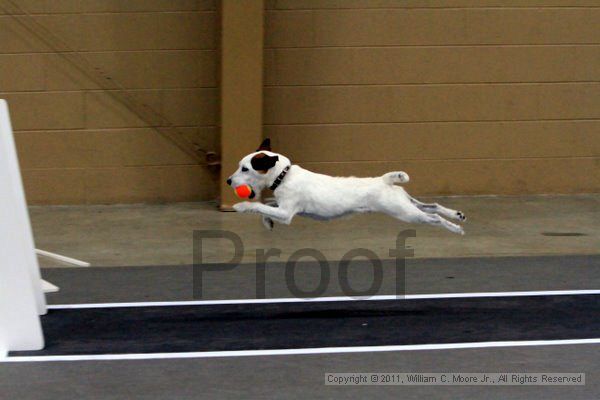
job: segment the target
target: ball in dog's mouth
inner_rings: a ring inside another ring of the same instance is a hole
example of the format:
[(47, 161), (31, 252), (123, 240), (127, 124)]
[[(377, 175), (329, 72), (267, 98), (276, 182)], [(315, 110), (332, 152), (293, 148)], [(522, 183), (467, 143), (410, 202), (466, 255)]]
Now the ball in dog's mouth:
[(241, 198), (247, 198), (251, 199), (255, 197), (255, 193), (251, 187), (252, 186), (246, 185), (242, 185), (238, 186), (234, 189), (237, 196)]

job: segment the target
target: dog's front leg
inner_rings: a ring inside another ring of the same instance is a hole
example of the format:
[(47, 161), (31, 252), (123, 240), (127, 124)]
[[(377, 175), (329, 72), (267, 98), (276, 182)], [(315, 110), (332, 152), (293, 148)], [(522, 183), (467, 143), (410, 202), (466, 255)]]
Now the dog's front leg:
[(290, 224), (295, 213), (280, 207), (272, 207), (261, 203), (251, 202), (242, 202), (236, 204), (233, 206), (234, 210), (238, 212), (251, 213), (258, 213), (284, 224)]
[[(267, 230), (272, 231), (274, 227), (274, 220), (264, 215), (261, 215), (261, 221), (263, 225)], [(269, 198), (263, 203), (267, 205), (267, 206), (274, 207), (278, 207), (278, 205), (275, 199), (273, 198)]]

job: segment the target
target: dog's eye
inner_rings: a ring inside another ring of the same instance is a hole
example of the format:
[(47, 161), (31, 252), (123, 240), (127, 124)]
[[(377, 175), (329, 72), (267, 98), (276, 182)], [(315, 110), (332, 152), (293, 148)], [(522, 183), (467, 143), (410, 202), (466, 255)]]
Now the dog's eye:
[(243, 172), (247, 172), (248, 170), (248, 168), (244, 167), (242, 167), (241, 171)]

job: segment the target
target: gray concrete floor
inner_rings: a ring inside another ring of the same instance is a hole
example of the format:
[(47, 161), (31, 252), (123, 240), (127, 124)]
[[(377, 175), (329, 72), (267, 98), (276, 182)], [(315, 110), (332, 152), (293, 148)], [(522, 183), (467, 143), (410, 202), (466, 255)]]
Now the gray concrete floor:
[[(600, 345), (574, 345), (387, 352), (379, 353), (246, 357), (203, 359), (171, 359), (165, 360), (48, 362), (0, 364), (0, 399), (38, 400), (47, 399), (145, 399), (165, 400), (210, 399), (530, 399), (600, 399), (600, 385), (598, 365)], [(411, 292), (420, 292), (585, 289), (599, 288), (599, 256), (547, 256), (543, 257), (515, 257), (431, 259), (412, 260), (407, 269), (407, 282)], [(44, 276), (63, 287), (61, 292), (49, 295), (49, 303), (113, 302), (126, 301), (183, 300), (191, 298), (191, 267), (178, 267), (147, 267), (68, 269), (44, 269)], [(324, 385), (324, 374), (333, 372), (503, 372), (582, 372), (586, 374), (586, 386), (355, 386), (337, 387)], [(212, 276), (206, 285), (214, 287), (214, 298), (250, 297), (253, 284), (253, 268), (239, 268), (235, 274)], [(283, 296), (276, 280), (272, 280), (274, 295)], [(239, 277), (247, 286), (240, 286)]]
[[(429, 199), (465, 212), (468, 218), (465, 224), (466, 236), (459, 236), (438, 228), (406, 224), (379, 214), (359, 215), (327, 222), (323, 222), (297, 217), (290, 226), (277, 225), (272, 233), (265, 230), (256, 215), (218, 212), (214, 203), (193, 203), (154, 205), (70, 206), (31, 207), (30, 211), (37, 247), (78, 258), (99, 266), (179, 265), (192, 263), (193, 230), (229, 230), (240, 236), (244, 244), (243, 262), (254, 262), (257, 249), (280, 248), (282, 252), (279, 260), (287, 260), (292, 253), (302, 248), (309, 247), (319, 250), (330, 260), (339, 260), (349, 249), (361, 247), (373, 250), (380, 258), (389, 258), (389, 249), (395, 246), (396, 235), (404, 229), (416, 229), (417, 237), (407, 242), (414, 248), (415, 258), (582, 254), (597, 254), (600, 248), (600, 194), (568, 196), (485, 197), (456, 197)], [(204, 248), (204, 261), (227, 262), (234, 252), (228, 240), (211, 240)], [(42, 267), (63, 266), (42, 258)], [(581, 234), (581, 236), (560, 236), (560, 234)]]
[[(408, 241), (415, 251), (415, 259), (408, 262), (406, 271), (407, 293), (435, 292), (585, 289), (598, 289), (600, 236), (600, 195), (569, 196), (489, 197), (459, 197), (435, 199), (439, 202), (467, 213), (466, 235), (461, 237), (432, 227), (411, 226), (380, 215), (363, 215), (324, 223), (298, 218), (289, 226), (276, 226), (275, 232), (264, 231), (256, 216), (217, 212), (214, 203), (57, 207), (31, 207), (31, 214), (37, 247), (92, 262), (96, 266), (186, 265), (192, 263), (192, 231), (202, 229), (224, 229), (237, 233), (244, 243), (244, 262), (253, 263), (257, 249), (276, 247), (282, 249), (281, 262), (299, 248), (314, 247), (334, 261), (352, 248), (364, 247), (387, 259), (399, 231), (416, 227), (417, 237)], [(369, 398), (392, 399), (589, 399), (600, 398), (598, 369), (599, 345), (575, 345), (510, 348), (350, 354), (163, 360), (57, 362), (0, 364), (0, 399), (274, 399), (362, 399)], [(193, 278), (190, 266), (133, 268), (44, 269), (44, 276), (63, 287), (61, 292), (48, 296), (50, 303), (108, 301), (183, 300), (192, 297)], [(517, 387), (460, 386), (446, 387), (424, 386), (337, 387), (324, 385), (325, 372), (586, 372), (586, 386), (539, 386)], [(255, 270), (251, 264), (226, 275), (208, 275), (206, 282), (213, 298), (252, 297)], [(228, 261), (232, 251), (229, 242), (211, 241), (205, 249), (206, 261)], [(267, 272), (269, 296), (286, 296), (280, 277), (268, 273), (281, 271), (281, 265), (270, 264)], [(43, 266), (55, 266), (47, 260), (42, 258)], [(359, 273), (359, 281), (369, 278)]]
[[(452, 293), (569, 290), (591, 290), (600, 288), (600, 255), (578, 255), (574, 256), (520, 256), (506, 257), (413, 259), (407, 260), (399, 288), (396, 284), (396, 269), (395, 260), (384, 261), (381, 266), (382, 282), (373, 295), (436, 293)], [(254, 264), (242, 264), (237, 267), (202, 272), (202, 287), (199, 287), (198, 270), (190, 266), (157, 266), (135, 267), (48, 268), (43, 270), (43, 277), (61, 287), (60, 292), (48, 294), (47, 299), (49, 304), (98, 303), (160, 301), (175, 301), (219, 299), (249, 299), (257, 297), (257, 270)], [(286, 280), (284, 263), (270, 263), (266, 265), (263, 279), (265, 298), (295, 297)], [(357, 260), (352, 262), (347, 278), (352, 288), (356, 290), (367, 290), (373, 283), (373, 269), (367, 260)], [(321, 276), (321, 270), (316, 262), (298, 264), (295, 270), (294, 284), (306, 291), (317, 287)], [(339, 263), (329, 262), (330, 278), (321, 296), (340, 296), (345, 294), (339, 284)]]
[[(587, 400), (598, 399), (600, 394), (598, 364), (600, 345), (577, 345), (573, 346), (548, 346), (521, 348), (478, 349), (349, 354), (222, 358), (125, 361), (100, 361), (0, 364), (0, 398), (4, 400), (44, 400), (48, 399), (73, 400), (120, 400), (124, 399), (165, 400), (217, 399), (221, 400), (260, 399), (357, 399), (468, 399)], [(324, 374), (333, 372), (586, 372), (586, 386), (328, 386), (324, 385)]]

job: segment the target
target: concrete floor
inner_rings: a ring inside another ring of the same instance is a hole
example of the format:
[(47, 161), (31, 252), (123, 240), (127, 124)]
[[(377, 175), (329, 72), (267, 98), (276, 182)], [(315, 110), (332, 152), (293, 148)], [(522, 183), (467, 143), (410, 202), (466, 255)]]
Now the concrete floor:
[[(600, 378), (598, 370), (599, 344), (416, 351), (404, 351), (384, 353), (330, 354), (199, 359), (173, 359), (0, 363), (0, 399), (38, 400), (53, 399), (153, 399), (157, 400), (184, 399), (399, 399), (596, 399), (600, 398)], [(600, 276), (600, 256), (559, 256), (555, 257), (531, 257), (426, 259), (412, 260), (407, 270), (409, 292), (421, 292), (587, 289), (598, 288)], [(183, 300), (191, 298), (191, 267), (144, 267), (68, 269), (44, 269), (43, 275), (60, 286), (63, 290), (48, 296), (49, 303), (114, 302), (126, 301)], [(332, 372), (586, 372), (586, 386), (324, 386), (324, 375)], [(254, 281), (251, 268), (240, 268), (234, 276), (219, 275), (206, 282), (214, 291), (213, 298), (243, 298), (250, 295)], [(285, 296), (274, 279), (272, 296)]]
[[(222, 400), (257, 399), (315, 399), (391, 399), (472, 399), (585, 400), (598, 399), (600, 392), (598, 365), (600, 345), (578, 345), (574, 346), (546, 346), (523, 348), (479, 349), (377, 353), (256, 357), (122, 361), (96, 361), (0, 364), (0, 399), (35, 400), (57, 399), (64, 400), (120, 400), (124, 399), (167, 400), (217, 399)], [(586, 386), (324, 386), (324, 375), (332, 372), (586, 372)]]
[[(62, 287), (60, 292), (47, 296), (50, 303), (179, 300), (192, 299), (194, 282), (191, 266), (173, 266), (192, 264), (192, 231), (202, 229), (226, 229), (240, 236), (245, 247), (244, 260), (251, 268), (239, 268), (229, 274), (208, 274), (205, 280), (208, 298), (246, 298), (254, 295), (255, 253), (258, 248), (281, 248), (282, 256), (271, 261), (285, 261), (295, 250), (310, 247), (320, 250), (331, 260), (338, 260), (351, 248), (364, 247), (387, 259), (399, 231), (416, 227), (417, 237), (409, 240), (417, 258), (409, 262), (405, 272), (407, 293), (425, 293), (526, 290), (598, 289), (600, 244), (600, 196), (471, 197), (440, 198), (435, 201), (467, 213), (466, 236), (458, 236), (437, 228), (408, 225), (380, 215), (362, 215), (326, 223), (297, 218), (291, 226), (277, 226), (272, 233), (264, 230), (257, 216), (218, 212), (214, 203), (55, 207), (34, 207), (30, 208), (37, 247), (89, 261), (96, 266), (168, 265), (172, 267), (60, 269), (50, 268), (43, 270), (44, 277)], [(202, 399), (269, 399), (391, 398), (482, 399), (600, 399), (598, 364), (600, 345), (570, 345), (378, 353), (163, 360), (53, 362), (0, 364), (0, 399)], [(339, 387), (323, 385), (325, 372), (586, 372), (586, 386), (455, 386), (451, 387), (421, 386)], [(288, 296), (281, 280), (281, 262), (267, 267), (267, 295), (271, 297)], [(228, 261), (232, 252), (230, 242), (213, 240), (205, 248), (206, 261)], [(299, 279), (310, 281), (312, 270), (305, 269)], [(359, 268), (358, 281), (371, 277)], [(326, 294), (337, 295), (338, 286), (332, 285)], [(42, 266), (59, 266), (48, 261), (42, 258)]]
[[(193, 230), (228, 230), (240, 236), (244, 246), (244, 262), (254, 262), (257, 249), (279, 248), (283, 251), (278, 261), (286, 261), (290, 254), (302, 248), (310, 247), (319, 250), (330, 260), (339, 260), (351, 248), (368, 248), (384, 259), (389, 259), (389, 249), (394, 247), (397, 234), (404, 229), (416, 229), (417, 237), (409, 240), (417, 258), (582, 254), (598, 254), (600, 247), (600, 194), (569, 196), (467, 197), (435, 198), (438, 203), (466, 212), (468, 219), (465, 224), (466, 236), (459, 236), (439, 228), (406, 224), (379, 214), (359, 215), (323, 223), (297, 216), (291, 226), (276, 225), (275, 230), (271, 232), (265, 230), (256, 215), (218, 212), (214, 203), (191, 203), (160, 205), (58, 206), (29, 208), (37, 247), (88, 261), (97, 266), (177, 265), (192, 264)], [(231, 243), (226, 240), (210, 240), (204, 248), (204, 260), (210, 262), (225, 262), (232, 258), (233, 250)], [(63, 266), (42, 258), (41, 266)]]
[[(411, 259), (406, 262), (400, 288), (396, 284), (395, 260), (384, 261), (381, 266), (382, 282), (374, 294), (379, 295), (404, 294), (533, 291), (569, 290), (592, 290), (600, 288), (600, 255), (579, 255), (575, 256), (515, 256), (507, 257)], [(43, 277), (61, 288), (60, 292), (47, 294), (48, 304), (102, 303), (125, 302), (205, 300), (216, 299), (248, 299), (257, 297), (257, 270), (254, 264), (243, 264), (236, 268), (202, 272), (202, 286), (199, 287), (197, 271), (191, 266), (157, 266), (133, 267), (47, 268), (43, 270)], [(295, 297), (285, 276), (285, 265), (281, 263), (267, 263), (263, 277), (265, 298)], [(367, 290), (373, 283), (373, 269), (367, 260), (355, 260), (347, 276), (351, 286), (357, 290)], [(297, 264), (294, 281), (297, 286), (306, 290), (315, 288), (320, 280), (321, 271), (316, 262)], [(320, 296), (341, 296), (345, 294), (339, 283), (339, 263), (329, 262), (330, 278)]]

